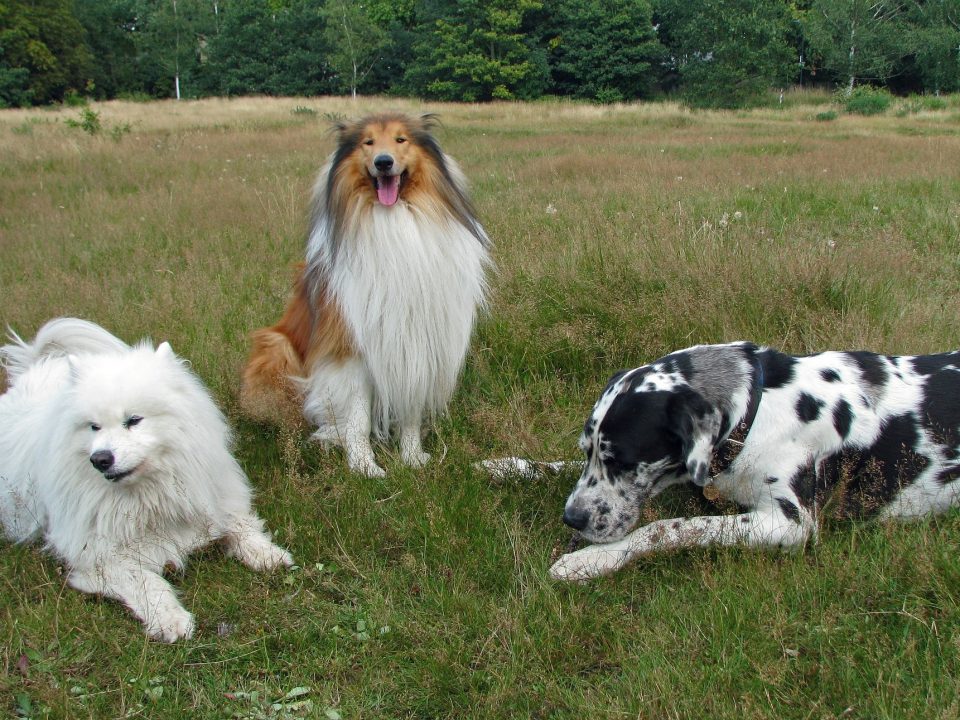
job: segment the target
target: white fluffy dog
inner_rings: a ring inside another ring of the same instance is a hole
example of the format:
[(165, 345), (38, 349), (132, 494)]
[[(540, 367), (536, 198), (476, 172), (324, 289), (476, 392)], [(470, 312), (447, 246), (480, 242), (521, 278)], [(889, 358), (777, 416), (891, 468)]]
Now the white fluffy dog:
[(230, 452), (230, 429), (198, 378), (175, 356), (169, 344), (129, 346), (95, 324), (76, 319), (57, 319), (46, 324), (30, 344), (13, 335), (13, 343), (0, 348), (0, 360), (6, 368), (10, 388), (0, 398), (0, 524), (11, 541), (24, 542), (40, 538), (68, 566), (68, 583), (80, 591), (105, 595), (123, 601), (142, 622), (149, 636), (169, 642), (193, 635), (194, 621), (162, 574), (166, 566), (181, 569), (190, 552), (219, 539), (244, 564), (259, 571), (292, 564), (291, 555), (271, 542), (251, 505), (252, 493), (244, 473)]

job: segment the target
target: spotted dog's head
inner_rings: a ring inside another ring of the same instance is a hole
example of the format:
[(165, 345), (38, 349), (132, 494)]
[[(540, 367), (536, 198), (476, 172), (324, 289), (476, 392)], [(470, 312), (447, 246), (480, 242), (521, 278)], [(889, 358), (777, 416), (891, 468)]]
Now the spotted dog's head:
[(578, 530), (591, 542), (607, 542), (619, 539), (637, 523), (642, 503), (670, 485), (689, 480), (701, 485), (707, 483), (709, 466), (715, 445), (728, 424), (729, 410), (709, 401), (689, 381), (698, 373), (697, 358), (683, 351), (643, 367), (613, 375), (586, 423), (579, 444), (586, 457), (585, 469), (565, 505), (564, 522)]

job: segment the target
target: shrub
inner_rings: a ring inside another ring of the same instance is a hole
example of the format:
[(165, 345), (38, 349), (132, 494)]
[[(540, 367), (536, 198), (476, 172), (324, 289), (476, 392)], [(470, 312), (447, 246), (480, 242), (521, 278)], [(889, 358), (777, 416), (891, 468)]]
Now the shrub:
[(834, 110), (829, 110), (818, 113), (815, 117), (817, 121), (832, 121), (837, 119), (838, 113)]
[(893, 102), (893, 97), (888, 91), (865, 85), (854, 88), (850, 93), (843, 93), (839, 102), (847, 112), (863, 115), (872, 115), (881, 114), (887, 111)]
[(63, 100), (64, 105), (71, 107), (85, 107), (88, 103), (88, 99), (73, 89), (69, 89), (65, 94)]
[(619, 89), (608, 87), (603, 87), (596, 91), (595, 102), (599, 104), (611, 104), (623, 102), (624, 98), (623, 94)]
[(97, 135), (102, 129), (100, 114), (88, 107), (83, 107), (80, 112), (79, 118), (75, 119), (71, 118), (65, 119), (65, 124), (69, 127), (74, 128), (78, 128), (91, 135)]

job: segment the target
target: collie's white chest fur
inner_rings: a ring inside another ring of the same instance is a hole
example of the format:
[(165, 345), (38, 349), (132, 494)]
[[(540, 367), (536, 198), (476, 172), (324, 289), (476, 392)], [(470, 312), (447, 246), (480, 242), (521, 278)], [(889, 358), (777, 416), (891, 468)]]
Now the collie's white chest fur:
[(336, 257), (329, 261), (328, 287), (354, 337), (358, 352), (369, 373), (374, 389), (374, 425), (383, 434), (391, 423), (442, 411), (452, 395), (467, 351), (478, 308), (483, 306), (486, 290), (485, 271), (491, 260), (485, 248), (468, 230), (451, 219), (438, 221), (402, 201), (393, 207), (372, 206), (360, 215), (350, 238), (341, 243)]

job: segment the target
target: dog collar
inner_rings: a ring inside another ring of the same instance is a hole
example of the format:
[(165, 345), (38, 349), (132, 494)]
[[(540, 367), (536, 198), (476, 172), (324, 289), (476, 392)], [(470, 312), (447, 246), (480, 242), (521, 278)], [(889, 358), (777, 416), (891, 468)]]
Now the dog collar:
[(746, 412), (715, 451), (712, 458), (709, 471), (711, 480), (703, 487), (703, 494), (707, 499), (712, 501), (718, 499), (720, 494), (713, 482), (714, 478), (729, 468), (736, 459), (741, 451), (752, 428), (760, 403), (764, 385), (764, 375), (762, 365), (755, 355), (751, 360), (753, 371), (753, 381), (749, 400)]

